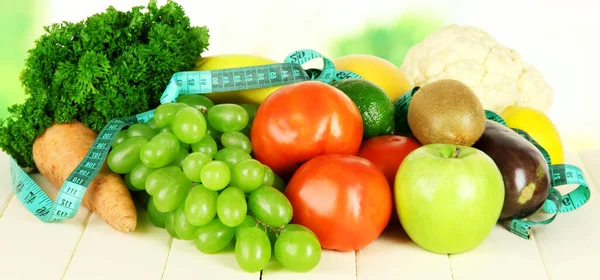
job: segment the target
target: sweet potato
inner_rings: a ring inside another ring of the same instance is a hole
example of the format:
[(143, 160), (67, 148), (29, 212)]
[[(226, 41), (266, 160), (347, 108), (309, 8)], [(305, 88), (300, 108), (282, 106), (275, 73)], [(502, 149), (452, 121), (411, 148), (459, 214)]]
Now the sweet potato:
[[(35, 164), (40, 173), (56, 187), (60, 188), (75, 168), (84, 158), (97, 136), (96, 132), (76, 120), (71, 123), (54, 124), (35, 140), (32, 151)], [(82, 204), (94, 212), (113, 228), (122, 232), (130, 232), (135, 230), (137, 223), (137, 213), (131, 196), (121, 176), (111, 171), (105, 162), (100, 170), (89, 186), (82, 200)]]

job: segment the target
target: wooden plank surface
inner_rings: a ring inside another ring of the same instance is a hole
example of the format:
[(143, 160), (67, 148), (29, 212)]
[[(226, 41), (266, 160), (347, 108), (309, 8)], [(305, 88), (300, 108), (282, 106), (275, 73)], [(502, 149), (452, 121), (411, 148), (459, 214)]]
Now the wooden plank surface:
[(452, 280), (452, 275), (450, 268), (450, 263), (446, 254), (434, 254), (423, 249), (412, 241), (400, 226), (391, 226), (376, 240), (363, 249), (357, 252), (358, 279), (379, 279), (383, 280), (402, 279), (411, 279)]
[(262, 271), (262, 280), (298, 280), (302, 279), (319, 280), (353, 280), (357, 279), (356, 262), (356, 257), (354, 252), (340, 252), (329, 250), (322, 250), (322, 254), (320, 263), (314, 269), (307, 273), (296, 273), (285, 269), (277, 262), (273, 258), (267, 267)]
[(572, 212), (559, 214), (555, 220), (549, 225), (534, 228), (535, 239), (547, 272), (550, 279), (600, 279), (600, 272), (598, 266), (600, 262), (600, 243), (598, 238), (600, 234), (600, 202), (597, 189), (592, 180), (586, 167), (575, 153), (567, 152), (564, 157), (566, 162), (577, 166), (583, 170), (591, 192), (591, 197), (587, 204)]
[[(480, 246), (469, 252), (450, 256), (433, 254), (422, 249), (412, 242), (400, 228), (387, 229), (379, 239), (357, 253), (342, 253), (324, 250), (320, 265), (309, 273), (295, 273), (286, 271), (273, 259), (261, 277), (268, 280), (283, 279), (287, 280), (302, 279), (352, 280), (357, 279), (454, 279), (458, 280), (477, 279), (579, 279), (598, 279), (600, 272), (596, 265), (600, 259), (600, 242), (595, 241), (600, 234), (600, 205), (597, 186), (600, 179), (600, 151), (592, 151), (579, 154), (567, 153), (567, 162), (583, 169), (591, 189), (592, 197), (586, 205), (574, 212), (560, 214), (551, 225), (535, 227), (533, 240), (525, 240), (512, 234), (499, 225)], [(150, 224), (145, 215), (141, 212), (138, 230), (130, 234), (116, 232), (97, 217), (90, 214), (86, 208), (81, 208), (75, 218), (64, 222), (50, 224), (42, 222), (25, 210), (18, 200), (11, 198), (10, 177), (7, 157), (0, 153), (0, 209), (5, 209), (0, 219), (0, 279), (167, 279), (187, 279), (191, 277), (202, 279), (260, 279), (260, 273), (245, 273), (236, 264), (232, 245), (221, 253), (209, 255), (198, 252), (191, 241), (171, 240), (165, 230), (157, 228)], [(52, 198), (57, 191), (38, 175), (33, 176)], [(3, 200), (8, 207), (2, 207)]]
[[(74, 218), (57, 223), (44, 223), (27, 211), (17, 199), (12, 199), (0, 220), (0, 276), (1, 280), (24, 279), (61, 279), (67, 268), (84, 230), (90, 213), (87, 208), (81, 207)], [(47, 180), (38, 174), (31, 176), (46, 192), (53, 199), (56, 195), (57, 191)], [(1, 187), (5, 188), (9, 187), (7, 178), (2, 178)]]
[(168, 256), (171, 239), (166, 230), (152, 226), (146, 213), (143, 209), (138, 211), (138, 224), (136, 230), (131, 233), (121, 233), (108, 226), (103, 220), (94, 214), (83, 235), (66, 273), (63, 280), (97, 279), (126, 280), (136, 279), (153, 280), (161, 280), (164, 266)]
[(236, 263), (233, 246), (231, 245), (221, 252), (214, 254), (204, 254), (197, 250), (192, 241), (188, 241), (173, 239), (170, 252), (162, 280), (198, 279), (241, 280), (260, 280), (260, 272), (254, 273), (247, 273), (240, 269)]
[(497, 225), (483, 243), (471, 251), (461, 254), (450, 255), (450, 259), (452, 270), (454, 280), (478, 280), (482, 279), (491, 280), (519, 279), (536, 280), (548, 280), (544, 265), (541, 260), (536, 243), (533, 239), (529, 241), (510, 232), (503, 226)]

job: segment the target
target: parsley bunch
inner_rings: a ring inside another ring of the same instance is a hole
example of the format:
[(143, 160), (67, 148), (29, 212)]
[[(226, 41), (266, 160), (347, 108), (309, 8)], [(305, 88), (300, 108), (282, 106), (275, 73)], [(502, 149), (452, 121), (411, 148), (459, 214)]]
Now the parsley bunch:
[(192, 26), (182, 7), (171, 1), (158, 8), (155, 1), (150, 1), (147, 7), (137, 6), (128, 11), (118, 11), (112, 6), (101, 13), (95, 14), (80, 22), (64, 22), (45, 27), (45, 33), (35, 41), (35, 47), (29, 51), (20, 79), (28, 99), (22, 104), (16, 104), (9, 107), (10, 118), (0, 121), (0, 147), (14, 158), (22, 167), (35, 169), (32, 153), (32, 146), (37, 137), (53, 124), (77, 120), (98, 132), (113, 118), (133, 115), (157, 107), (160, 103), (159, 99), (174, 72), (190, 70), (208, 46), (209, 33), (206, 27)]

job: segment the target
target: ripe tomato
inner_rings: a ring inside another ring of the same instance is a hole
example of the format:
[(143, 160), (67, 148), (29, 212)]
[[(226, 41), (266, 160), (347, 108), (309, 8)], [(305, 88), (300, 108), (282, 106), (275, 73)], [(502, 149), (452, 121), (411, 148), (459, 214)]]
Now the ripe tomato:
[[(404, 159), (408, 154), (422, 145), (415, 139), (411, 137), (395, 135), (385, 135), (381, 136), (378, 136), (365, 140), (362, 144), (357, 156), (364, 158), (372, 162), (386, 177), (390, 189), (393, 195), (395, 177), (400, 165)], [(390, 224), (399, 224), (399, 220), (396, 211), (393, 211), (390, 219)], [(393, 207), (395, 210), (395, 201)]]
[(332, 250), (345, 251), (359, 250), (375, 240), (384, 230), (390, 218), (392, 210), (392, 195), (385, 177), (381, 171), (372, 163), (365, 159), (351, 155), (328, 154), (315, 157), (304, 164), (295, 172), (287, 186), (285, 193), (292, 205), (294, 210), (292, 222), (306, 226), (316, 234), (323, 248)]
[(284, 86), (271, 94), (260, 106), (254, 119), (251, 130), (251, 140), (255, 158), (272, 169), (276, 173), (285, 179), (289, 178), (301, 163), (305, 162), (319, 155), (332, 153), (356, 155), (362, 140), (363, 127), (361, 115), (355, 103), (341, 91), (325, 83), (316, 81), (306, 81)]
[(367, 159), (373, 163), (384, 173), (390, 186), (393, 187), (396, 174), (401, 163), (408, 154), (422, 145), (415, 139), (411, 137), (396, 135), (381, 135), (363, 141), (357, 156)]

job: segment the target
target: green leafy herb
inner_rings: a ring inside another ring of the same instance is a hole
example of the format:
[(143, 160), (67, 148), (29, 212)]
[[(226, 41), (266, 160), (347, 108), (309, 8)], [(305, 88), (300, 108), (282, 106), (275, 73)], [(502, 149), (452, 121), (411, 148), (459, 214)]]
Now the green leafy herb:
[(95, 14), (80, 22), (64, 22), (45, 27), (45, 33), (35, 41), (35, 47), (29, 51), (20, 79), (28, 99), (22, 104), (16, 104), (9, 107), (9, 118), (0, 121), (0, 147), (14, 158), (22, 167), (35, 169), (32, 153), (32, 146), (37, 137), (53, 124), (77, 120), (96, 131), (102, 129), (109, 120), (118, 117), (128, 116), (155, 108), (170, 78), (175, 72), (190, 70), (208, 46), (209, 33), (206, 27), (192, 26), (182, 7), (171, 1), (160, 7), (154, 1), (150, 1), (147, 7), (137, 6), (128, 11), (118, 11), (112, 6), (101, 13)]

